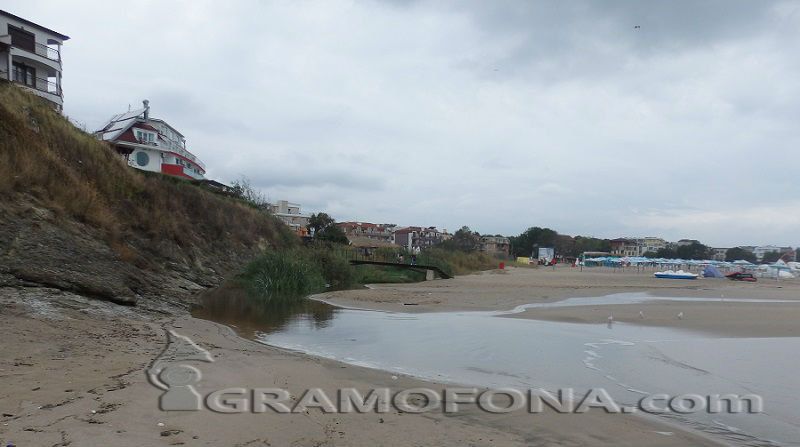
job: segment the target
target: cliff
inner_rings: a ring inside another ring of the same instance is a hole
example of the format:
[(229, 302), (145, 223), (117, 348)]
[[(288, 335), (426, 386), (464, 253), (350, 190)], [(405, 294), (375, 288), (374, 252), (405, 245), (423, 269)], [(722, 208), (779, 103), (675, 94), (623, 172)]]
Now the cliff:
[(297, 238), (277, 219), (237, 199), (226, 197), (179, 179), (133, 170), (106, 144), (79, 130), (42, 100), (6, 82), (0, 84), (0, 286), (46, 286), (125, 304), (147, 304), (157, 307), (164, 302), (185, 303), (199, 290), (217, 285), (261, 249), (271, 246), (280, 248), (298, 245)]

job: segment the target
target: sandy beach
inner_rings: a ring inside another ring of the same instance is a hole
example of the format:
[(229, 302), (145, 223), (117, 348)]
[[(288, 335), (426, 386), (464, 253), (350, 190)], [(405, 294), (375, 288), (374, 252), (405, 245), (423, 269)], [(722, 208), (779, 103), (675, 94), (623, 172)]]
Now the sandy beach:
[[(161, 392), (146, 381), (145, 368), (166, 346), (168, 328), (188, 337), (212, 354), (215, 362), (203, 365), (203, 379), (197, 387), (201, 394), (228, 387), (283, 387), (296, 399), (307, 387), (319, 387), (335, 395), (336, 388), (353, 387), (364, 390), (381, 387), (396, 389), (438, 385), (403, 376), (395, 378), (388, 372), (352, 366), (266, 346), (237, 336), (232, 329), (182, 313), (170, 315), (158, 311), (121, 306), (46, 288), (1, 288), (0, 322), (5, 331), (0, 351), (0, 440), (20, 445), (512, 445), (717, 445), (701, 436), (658, 421), (636, 416), (592, 411), (581, 415), (555, 413), (490, 415), (471, 405), (456, 415), (440, 413), (329, 414), (314, 410), (300, 414), (220, 414), (209, 411), (163, 412), (156, 407)], [(792, 282), (746, 284), (715, 280), (685, 281), (656, 280), (645, 274), (515, 268), (438, 281), (323, 294), (322, 298), (338, 305), (408, 312), (432, 312), (456, 310), (506, 310), (521, 304), (644, 290), (662, 296), (798, 299), (798, 283)], [(611, 306), (615, 319), (640, 324), (681, 327), (736, 336), (798, 336), (796, 325), (800, 307), (790, 303), (653, 302), (634, 305), (532, 309), (512, 317), (603, 324)], [(674, 316), (679, 309), (685, 313), (681, 321)], [(637, 318), (641, 309), (647, 318)]]
[[(793, 302), (781, 303), (769, 300), (800, 301), (800, 281), (764, 279), (755, 283), (737, 282), (722, 278), (703, 278), (692, 281), (654, 278), (651, 272), (617, 271), (602, 268), (583, 270), (559, 266), (555, 271), (549, 268), (507, 268), (458, 277), (451, 280), (426, 282), (406, 285), (372, 285), (369, 290), (327, 292), (317, 298), (339, 306), (403, 312), (481, 311), (502, 311), (532, 303), (550, 303), (569, 298), (594, 297), (623, 293), (643, 292), (656, 297), (698, 298), (697, 301), (652, 301), (644, 303), (600, 306), (593, 305), (528, 309), (508, 317), (605, 325), (612, 314), (614, 321), (645, 325), (681, 328), (738, 337), (800, 337), (800, 306)], [(757, 302), (735, 302), (738, 298)], [(726, 300), (711, 302), (702, 299)], [(682, 312), (683, 318), (676, 317)]]

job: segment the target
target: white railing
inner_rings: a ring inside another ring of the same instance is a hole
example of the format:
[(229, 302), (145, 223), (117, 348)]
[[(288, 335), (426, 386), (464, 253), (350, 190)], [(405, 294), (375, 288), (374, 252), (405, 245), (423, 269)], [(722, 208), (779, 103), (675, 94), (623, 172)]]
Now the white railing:
[[(16, 72), (13, 72), (14, 75), (11, 81), (36, 90), (52, 94), (61, 97), (62, 93), (61, 87), (56, 83), (44, 78), (35, 77), (32, 81), (26, 78), (24, 79), (18, 79)], [(4, 79), (8, 79), (8, 71), (0, 71), (0, 76)]]
[(39, 43), (35, 43), (35, 54), (42, 56), (46, 58), (54, 61), (61, 62), (60, 54), (59, 50), (49, 46)]
[(46, 58), (61, 63), (60, 53), (58, 49), (39, 43), (34, 43), (33, 52), (29, 47), (16, 44), (12, 41), (11, 46)]

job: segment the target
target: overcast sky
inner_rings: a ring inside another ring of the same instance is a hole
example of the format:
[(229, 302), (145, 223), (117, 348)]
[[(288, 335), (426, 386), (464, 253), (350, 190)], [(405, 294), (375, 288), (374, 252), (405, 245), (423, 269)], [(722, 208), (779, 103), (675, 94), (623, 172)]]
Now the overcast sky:
[(70, 36), (63, 49), (65, 113), (94, 130), (112, 115), (150, 100), (152, 116), (164, 119), (186, 135), (189, 149), (207, 163), (208, 177), (228, 183), (245, 175), (272, 200), (285, 199), (302, 204), (304, 212), (326, 211), (340, 221), (355, 220), (456, 229), (465, 224), (482, 233), (516, 235), (529, 226), (548, 226), (566, 234), (605, 237), (655, 235), (671, 240), (694, 237), (714, 247), (747, 244), (800, 245), (800, 2), (734, 1), (592, 1), (506, 2), (490, 1), (229, 2), (209, 1), (56, 1), (4, 0), (1, 8)]

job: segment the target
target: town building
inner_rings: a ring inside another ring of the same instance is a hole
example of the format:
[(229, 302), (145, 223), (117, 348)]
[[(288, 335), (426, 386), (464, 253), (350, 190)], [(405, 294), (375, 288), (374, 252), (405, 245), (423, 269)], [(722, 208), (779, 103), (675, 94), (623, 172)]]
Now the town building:
[(711, 251), (712, 260), (721, 261), (725, 261), (726, 259), (729, 248), (712, 248)]
[(394, 244), (404, 247), (410, 250), (419, 250), (435, 246), (442, 242), (442, 233), (438, 231), (435, 227), (429, 227), (425, 228), (419, 227), (407, 227), (403, 228), (397, 229), (393, 232), (394, 237)]
[(767, 253), (782, 253), (780, 254), (791, 252), (793, 251), (791, 247), (780, 247), (772, 245), (765, 245), (763, 246), (758, 246), (753, 248), (752, 252), (756, 257), (758, 261), (762, 261)]
[(453, 238), (453, 234), (450, 233), (446, 230), (448, 229), (443, 229), (441, 234), (442, 238), (442, 242), (449, 240)]
[(658, 252), (658, 251), (667, 247), (667, 243), (664, 239), (650, 236), (636, 239), (637, 245), (639, 245), (639, 250), (642, 255), (649, 252), (654, 253)]
[(367, 239), (390, 243), (392, 242), (393, 231), (396, 227), (396, 225), (390, 224), (376, 224), (364, 222), (344, 222), (336, 224), (343, 231), (348, 238)]
[(641, 248), (636, 239), (626, 238), (618, 238), (610, 241), (611, 247), (611, 254), (614, 256), (642, 256)]
[(142, 170), (162, 173), (187, 179), (200, 180), (205, 176), (205, 165), (197, 157), (186, 149), (186, 139), (180, 132), (164, 121), (150, 117), (149, 101), (144, 100), (142, 109), (131, 111), (113, 116), (106, 125), (94, 133), (96, 137), (109, 143), (124, 159), (129, 166)]
[(480, 250), (489, 254), (507, 256), (510, 252), (510, 242), (509, 238), (500, 236), (482, 236), (481, 241)]
[(648, 253), (653, 254), (667, 247), (668, 243), (662, 238), (651, 236), (646, 237), (628, 237), (611, 240), (611, 254), (615, 256), (643, 256)]
[(52, 102), (58, 111), (63, 110), (62, 71), (61, 46), (69, 37), (40, 25), (2, 10), (0, 10), (0, 78), (14, 83), (21, 86), (34, 94)]
[(299, 204), (291, 203), (285, 200), (282, 200), (269, 207), (272, 214), (278, 218), (295, 231), (299, 235), (304, 236), (309, 234), (308, 227), (310, 216), (301, 213), (301, 207)]

